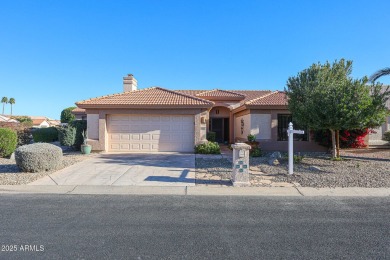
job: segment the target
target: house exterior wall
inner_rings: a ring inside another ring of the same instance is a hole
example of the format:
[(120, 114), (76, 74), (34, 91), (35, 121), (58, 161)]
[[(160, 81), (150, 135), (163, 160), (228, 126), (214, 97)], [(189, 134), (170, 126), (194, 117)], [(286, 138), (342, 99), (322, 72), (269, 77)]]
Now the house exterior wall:
[[(288, 151), (288, 141), (278, 141), (278, 114), (292, 114), (286, 109), (279, 109), (275, 110), (267, 109), (248, 109), (235, 114), (234, 139), (237, 142), (247, 141), (247, 136), (249, 133), (257, 135), (257, 140), (260, 144), (261, 149), (265, 151), (281, 151), (285, 152)], [(327, 148), (319, 145), (312, 140), (309, 134), (309, 141), (294, 141), (294, 151), (300, 152), (327, 151)], [(244, 118), (244, 133), (241, 135), (241, 118)], [(250, 127), (246, 125), (250, 120)]]
[[(211, 118), (229, 118), (230, 114), (230, 109), (229, 109), (225, 107), (212, 107), (214, 108), (210, 111), (209, 116)], [(217, 113), (218, 111), (218, 115)]]
[(88, 139), (99, 140), (99, 115), (97, 114), (87, 114), (87, 125)]
[(241, 141), (245, 141), (247, 140), (247, 136), (250, 134), (251, 128), (251, 115), (249, 114), (245, 114), (247, 115), (243, 115), (234, 117), (234, 133), (235, 139)]
[(386, 118), (386, 122), (379, 127), (374, 129), (373, 128), (374, 132), (373, 133), (369, 133), (368, 138), (368, 144), (372, 146), (375, 146), (388, 145), (388, 142), (383, 140), (384, 134), (385, 132), (390, 131), (390, 116)]
[(88, 127), (91, 123), (90, 129), (88, 129), (88, 134), (91, 130), (91, 134), (96, 136), (96, 129), (98, 124), (98, 139), (89, 139), (88, 142), (92, 146), (92, 150), (101, 151), (107, 151), (108, 149), (107, 115), (114, 114), (138, 115), (142, 114), (155, 115), (193, 115), (195, 122), (194, 128), (195, 134), (194, 139), (195, 145), (206, 141), (206, 124), (201, 122), (201, 117), (207, 114), (207, 109), (160, 109), (162, 110), (156, 109), (103, 109), (99, 110), (95, 109), (87, 109), (86, 114), (87, 112)]
[(86, 115), (84, 114), (73, 114), (75, 115), (75, 119), (78, 120), (86, 120)]
[(271, 114), (269, 113), (267, 114), (251, 114), (251, 127), (250, 134), (255, 135), (257, 140), (270, 140), (271, 138)]
[(50, 127), (50, 125), (47, 121), (43, 121), (40, 125), (36, 126), (33, 127), (40, 128), (45, 128)]

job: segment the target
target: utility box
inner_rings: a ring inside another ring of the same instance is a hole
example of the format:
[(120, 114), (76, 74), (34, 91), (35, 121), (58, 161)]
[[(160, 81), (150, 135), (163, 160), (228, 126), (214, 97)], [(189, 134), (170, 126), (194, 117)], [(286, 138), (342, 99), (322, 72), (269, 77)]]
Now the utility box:
[(233, 152), (233, 165), (232, 178), (233, 186), (242, 187), (246, 186), (250, 186), (249, 167), (249, 151), (251, 148), (251, 146), (244, 143), (237, 143), (233, 145), (232, 144)]

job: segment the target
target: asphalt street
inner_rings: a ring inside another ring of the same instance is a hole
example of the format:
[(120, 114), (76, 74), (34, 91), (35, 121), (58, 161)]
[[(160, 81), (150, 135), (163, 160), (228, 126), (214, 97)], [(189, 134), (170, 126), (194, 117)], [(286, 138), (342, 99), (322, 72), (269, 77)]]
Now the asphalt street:
[(390, 201), (388, 197), (374, 198), (312, 197), (273, 197), (171, 196), (43, 195), (0, 195), (0, 242), (1, 246), (0, 259), (390, 259)]

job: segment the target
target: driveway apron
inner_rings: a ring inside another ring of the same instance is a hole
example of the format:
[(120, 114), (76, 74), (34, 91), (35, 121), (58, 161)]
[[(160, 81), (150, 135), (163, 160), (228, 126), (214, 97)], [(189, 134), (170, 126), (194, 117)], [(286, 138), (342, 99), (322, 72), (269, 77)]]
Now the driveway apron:
[(65, 168), (29, 184), (30, 185), (101, 185), (124, 186), (195, 186), (195, 154), (173, 153), (157, 153), (155, 154), (103, 154), (83, 161), (69, 167)]

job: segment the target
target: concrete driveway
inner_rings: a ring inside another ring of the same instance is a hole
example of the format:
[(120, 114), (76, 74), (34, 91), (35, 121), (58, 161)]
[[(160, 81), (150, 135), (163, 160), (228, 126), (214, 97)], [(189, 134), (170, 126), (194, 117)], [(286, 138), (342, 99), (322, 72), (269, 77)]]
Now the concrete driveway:
[(69, 167), (65, 168), (29, 184), (30, 185), (90, 185), (135, 186), (195, 186), (195, 154), (157, 153), (155, 154), (103, 154), (93, 158), (85, 160)]

